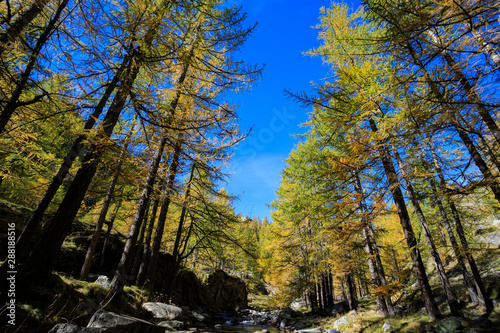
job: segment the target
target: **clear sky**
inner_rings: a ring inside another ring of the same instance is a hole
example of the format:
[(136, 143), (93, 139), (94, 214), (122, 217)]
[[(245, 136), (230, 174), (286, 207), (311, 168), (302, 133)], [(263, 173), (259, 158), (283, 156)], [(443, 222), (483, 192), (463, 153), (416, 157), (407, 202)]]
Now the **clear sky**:
[(312, 58), (301, 53), (321, 45), (317, 38), (318, 31), (312, 28), (319, 23), (320, 7), (329, 7), (331, 1), (323, 0), (249, 0), (245, 1), (233, 0), (235, 4), (241, 5), (248, 14), (248, 23), (258, 22), (258, 27), (238, 57), (250, 64), (266, 64), (262, 79), (249, 91), (230, 96), (230, 101), (239, 105), (240, 127), (245, 130), (253, 127), (251, 136), (238, 146), (233, 157), (229, 184), (225, 187), (230, 194), (242, 196), (234, 205), (235, 212), (251, 217), (270, 217), (267, 205), (274, 200), (284, 162), (297, 141), (292, 135), (305, 131), (299, 125), (307, 120), (307, 111), (284, 94), (284, 90), (309, 92), (312, 88), (311, 81), (318, 82), (328, 74), (328, 68), (323, 66), (320, 58)]

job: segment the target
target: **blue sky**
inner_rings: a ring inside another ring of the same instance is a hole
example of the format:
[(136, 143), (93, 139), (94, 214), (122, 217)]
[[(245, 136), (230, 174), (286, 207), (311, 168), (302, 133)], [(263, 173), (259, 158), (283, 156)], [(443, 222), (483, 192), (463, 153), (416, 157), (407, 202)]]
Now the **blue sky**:
[(248, 24), (258, 21), (258, 28), (237, 57), (251, 64), (266, 64), (262, 79), (251, 90), (230, 96), (230, 101), (239, 105), (240, 126), (243, 130), (253, 127), (252, 135), (236, 148), (231, 167), (232, 175), (226, 188), (230, 194), (242, 196), (234, 203), (235, 212), (251, 217), (270, 217), (267, 205), (274, 200), (284, 162), (297, 141), (292, 135), (305, 131), (299, 125), (307, 120), (307, 111), (284, 94), (284, 88), (293, 91), (311, 91), (311, 81), (318, 82), (328, 74), (328, 68), (323, 66), (320, 58), (312, 58), (301, 53), (321, 45), (317, 38), (318, 31), (312, 28), (319, 22), (320, 6), (329, 7), (331, 1), (267, 0), (254, 0), (246, 1), (232, 0), (236, 4), (241, 5), (248, 14)]

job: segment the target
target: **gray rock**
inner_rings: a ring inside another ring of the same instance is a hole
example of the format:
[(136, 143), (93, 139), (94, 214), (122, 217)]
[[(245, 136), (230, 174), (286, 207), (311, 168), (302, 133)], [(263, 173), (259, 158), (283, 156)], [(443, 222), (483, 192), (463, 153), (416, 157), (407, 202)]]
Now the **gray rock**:
[(301, 322), (294, 324), (293, 327), (295, 330), (299, 330), (305, 327), (305, 324)]
[(500, 244), (500, 231), (496, 231), (480, 236), (480, 240), (484, 243), (496, 246), (499, 246)]
[(86, 328), (94, 328), (107, 329), (100, 332), (132, 333), (165, 333), (165, 328), (161, 327), (140, 319), (132, 317), (120, 315), (102, 310), (99, 310), (93, 315)]
[(385, 321), (383, 325), (383, 328), (384, 332), (390, 332), (391, 328), (390, 322), (386, 321)]
[(101, 328), (93, 328), (81, 327), (77, 325), (71, 324), (57, 324), (47, 333), (93, 333), (108, 332), (110, 331), (99, 329)]
[(167, 321), (163, 321), (159, 323), (158, 322), (158, 326), (161, 326), (171, 330), (175, 331), (180, 328), (182, 328), (184, 327), (184, 323), (180, 321), (174, 320), (171, 320)]
[(143, 309), (151, 314), (154, 318), (158, 319), (175, 320), (181, 319), (183, 316), (183, 310), (179, 307), (163, 303), (157, 302), (147, 302), (142, 305)]
[(457, 331), (461, 326), (461, 320), (455, 317), (450, 317), (442, 320), (435, 326), (435, 332), (438, 333), (450, 333), (457, 332)]
[(347, 325), (349, 322), (349, 318), (346, 316), (344, 316), (336, 320), (333, 324), (333, 328), (337, 330), (342, 326)]
[(199, 311), (192, 311), (191, 313), (192, 317), (193, 317), (199, 322), (206, 322), (206, 321), (211, 319), (209, 315), (201, 312)]
[(110, 288), (111, 282), (107, 276), (101, 275), (96, 279), (95, 283), (101, 286), (106, 289)]
[(309, 329), (304, 329), (294, 331), (297, 333), (326, 333), (324, 332), (326, 331), (321, 328), (311, 328)]
[(350, 316), (357, 316), (357, 311), (356, 310), (352, 310), (347, 314)]
[(341, 333), (341, 332), (334, 329), (328, 329), (327, 328), (326, 333)]

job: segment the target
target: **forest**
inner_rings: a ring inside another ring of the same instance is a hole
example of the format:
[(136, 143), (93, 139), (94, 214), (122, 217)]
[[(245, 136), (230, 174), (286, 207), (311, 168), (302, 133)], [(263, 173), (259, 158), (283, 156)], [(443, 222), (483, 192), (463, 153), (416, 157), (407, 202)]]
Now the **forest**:
[[(239, 51), (257, 28), (241, 7), (224, 0), (94, 0), (6, 0), (0, 2), (0, 244), (2, 278), (0, 282), (1, 320), (7, 332), (45, 332), (61, 322), (86, 324), (93, 312), (104, 309), (135, 316), (137, 304), (154, 300), (177, 305), (214, 307), (201, 291), (214, 272), (223, 271), (245, 282), (252, 309), (288, 309), (296, 303), (307, 317), (322, 315), (324, 329), (337, 328), (329, 318), (371, 307), (374, 314), (361, 325), (346, 325), (344, 332), (380, 332), (390, 322), (397, 332), (432, 331), (446, 318), (459, 318), (455, 329), (474, 328), (481, 317), (488, 333), (500, 325), (500, 247), (500, 131), (499, 124), (500, 32), (499, 2), (491, 0), (364, 0), (358, 9), (334, 1), (319, 9), (317, 31), (320, 44), (303, 55), (322, 58), (326, 79), (313, 84), (310, 92), (285, 90), (284, 94), (308, 112), (308, 119), (282, 170), (270, 218), (246, 217), (232, 208), (239, 195), (225, 191), (229, 176), (227, 166), (239, 144), (253, 134), (238, 125), (238, 107), (227, 100), (230, 93), (249, 91), (265, 73), (263, 66), (239, 58)], [(100, 295), (88, 311), (74, 312), (84, 300)], [(402, 317), (415, 322), (415, 312), (427, 318), (422, 322), (397, 326)], [(110, 279), (103, 292), (94, 282), (99, 274)], [(187, 278), (198, 295), (185, 298)], [(338, 303), (344, 305), (343, 311), (332, 311)]]

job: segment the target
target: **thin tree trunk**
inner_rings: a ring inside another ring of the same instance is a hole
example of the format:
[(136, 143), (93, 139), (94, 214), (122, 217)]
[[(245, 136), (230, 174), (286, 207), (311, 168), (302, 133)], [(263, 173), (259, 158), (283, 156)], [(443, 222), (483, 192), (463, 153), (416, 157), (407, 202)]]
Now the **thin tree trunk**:
[(154, 202), (149, 224), (147, 230), (146, 235), (143, 246), (142, 257), (141, 263), (137, 275), (136, 283), (139, 287), (144, 284), (145, 277), (147, 268), (149, 264), (150, 254), (150, 246), (154, 225), (156, 218), (157, 211), (159, 204), (159, 199), (157, 198)]
[[(433, 194), (434, 201), (437, 205), (442, 219), (441, 221), (449, 237), (458, 265), (461, 269), (465, 284), (472, 302), (477, 305), (479, 302), (478, 296), (472, 280), (465, 265), (465, 261), (466, 259), (460, 249), (451, 226), (451, 224), (441, 199), (438, 193), (437, 186), (434, 177), (430, 177), (430, 183)], [(438, 160), (435, 147), (429, 134), (427, 134), (428, 144), (433, 158), (434, 168), (438, 176), (441, 180), (441, 185), (448, 201), (450, 201), (449, 195), (446, 190), (446, 183), (440, 166)], [(423, 159), (422, 152), (419, 156)], [(422, 130), (419, 128), (420, 132), (424, 134)]]
[(142, 224), (141, 230), (140, 233), (139, 238), (136, 245), (136, 252), (134, 262), (132, 266), (132, 268), (130, 272), (130, 276), (134, 279), (134, 282), (137, 278), (138, 271), (141, 263), (142, 258), (142, 254), (144, 247), (144, 239), (147, 226), (147, 224), (145, 221), (147, 221), (150, 206), (150, 202), (149, 201), (144, 217), (144, 221)]
[(395, 157), (401, 171), (402, 176), (406, 184), (408, 193), (421, 227), (424, 233), (431, 256), (432, 257), (439, 277), (451, 312), (454, 316), (463, 317), (463, 313), (460, 309), (456, 295), (451, 285), (447, 276), (440, 256), (435, 246), (433, 238), (427, 222), (410, 180), (406, 172), (405, 167), (397, 149), (393, 149)]
[(104, 264), (107, 247), (111, 233), (113, 226), (119, 210), (123, 201), (121, 198), (117, 205), (114, 213), (113, 213), (109, 222), (107, 225), (108, 226), (106, 234), (104, 240), (101, 255), (100, 267), (103, 268)]
[(439, 211), (442, 218), (442, 222), (448, 234), (452, 248), (453, 248), (456, 259), (462, 273), (466, 287), (470, 296), (472, 302), (477, 305), (479, 304), (479, 301), (475, 286), (473, 281), (469, 274), (465, 264), (466, 259), (461, 251), (457, 242), (448, 217), (443, 204), (437, 193), (437, 189), (435, 183), (433, 179), (431, 179), (431, 184), (433, 192), (434, 199), (438, 206)]
[[(378, 149), (384, 168), (386, 176), (389, 182), (390, 189), (400, 220), (411, 256), (414, 268), (421, 291), (426, 310), (430, 318), (434, 320), (442, 318), (442, 315), (436, 303), (426, 274), (425, 267), (423, 263), (415, 236), (412, 228), (410, 219), (395, 169), (387, 148), (384, 144), (380, 144)], [(369, 121), (372, 132), (376, 133), (378, 130), (375, 122), (370, 116)]]
[(89, 273), (96, 247), (101, 234), (101, 231), (114, 195), (115, 188), (118, 180), (125, 155), (127, 151), (130, 140), (133, 134), (134, 129), (136, 120), (134, 120), (124, 143), (119, 157), (115, 172), (110, 183), (107, 191), (105, 197), (92, 239), (89, 246), (81, 269), (80, 276), (82, 278), (87, 278)]
[(113, 293), (121, 293), (125, 284), (128, 282), (124, 280), (124, 276), (128, 270), (132, 254), (132, 249), (136, 241), (145, 213), (147, 205), (148, 206), (156, 177), (163, 154), (167, 139), (166, 135), (161, 135), (160, 140), (158, 143), (157, 148), (153, 157), (141, 196), (139, 200), (135, 214), (130, 228), (128, 237), (117, 268), (114, 275), (111, 285), (112, 285)]
[(352, 310), (356, 310), (358, 305), (357, 299), (356, 296), (356, 287), (354, 281), (354, 279), (351, 272), (349, 272), (345, 277), (346, 291), (347, 295), (347, 301), (349, 305), (349, 309)]
[[(468, 243), (465, 237), (460, 217), (459, 216), (458, 211), (450, 195), (446, 191), (446, 196), (447, 202), (450, 208), (455, 221), (456, 229), (463, 247), (465, 254), (465, 256), (469, 262), (476, 286), (478, 300), (481, 305), (486, 307), (489, 312), (494, 307), (491, 300), (488, 296), (481, 277), (474, 259), (469, 249)], [(428, 141), (431, 148), (431, 152), (433, 157), (434, 166), (442, 187), (446, 190), (446, 181), (440, 165), (439, 164), (434, 146), (431, 140)], [(456, 250), (457, 260), (459, 257), (463, 258), (463, 252), (458, 249), (458, 243), (457, 245)], [(450, 229), (449, 233), (452, 244), (455, 237), (451, 237), (453, 233)], [(464, 268), (464, 279), (467, 279), (467, 272)], [(474, 301), (474, 296), (469, 292), (473, 301)], [(448, 222), (447, 218), (442, 221)]]
[(173, 196), (175, 180), (179, 163), (183, 142), (184, 133), (182, 132), (178, 134), (171, 164), (169, 171), (169, 175), (166, 187), (166, 192), (162, 204), (156, 230), (153, 241), (153, 246), (152, 246), (150, 262), (145, 285), (149, 290), (153, 290), (156, 277), (156, 270), (157, 270), (159, 254), (167, 215), (172, 196)]
[[(376, 266), (375, 258), (375, 252), (369, 233), (368, 228), (366, 225), (363, 229), (363, 235), (365, 239), (365, 249), (367, 256), (369, 269), (371, 278), (373, 285), (377, 288), (382, 285), (380, 275), (378, 270)], [(360, 195), (362, 199), (359, 204), (359, 207), (362, 215), (364, 216), (366, 214), (366, 210), (364, 196), (361, 186), (361, 183), (358, 172), (354, 171), (355, 183), (355, 189)], [(384, 316), (388, 316), (389, 312), (388, 307), (384, 298), (381, 295), (377, 294), (376, 295), (377, 312), (381, 313)], [(370, 224), (366, 220), (365, 225)], [(363, 216), (363, 221), (365, 219)]]
[[(172, 251), (172, 267), (168, 273), (168, 275), (166, 279), (167, 283), (165, 290), (166, 295), (171, 295), (175, 284), (176, 277), (180, 267), (181, 261), (181, 253), (180, 249), (181, 245), (181, 240), (184, 229), (184, 225), (191, 186), (193, 179), (196, 166), (197, 164), (193, 163), (191, 169), (189, 179), (187, 184), (183, 201), (183, 205), (180, 218)], [(188, 238), (184, 240), (187, 246)]]

